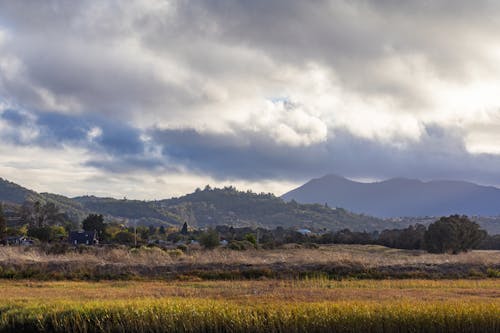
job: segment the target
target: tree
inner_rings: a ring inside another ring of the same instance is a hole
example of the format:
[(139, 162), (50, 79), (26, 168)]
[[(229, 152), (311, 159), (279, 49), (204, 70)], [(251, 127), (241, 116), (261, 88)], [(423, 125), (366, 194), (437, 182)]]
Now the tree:
[(452, 215), (448, 217), (442, 217), (437, 221), (429, 225), (424, 237), (425, 248), (430, 252), (435, 253), (449, 253), (458, 254), (456, 253), (467, 251), (478, 246), (481, 241), (486, 237), (487, 233), (483, 230), (481, 230), (478, 224), (469, 220), (467, 216)]
[(184, 223), (181, 230), (181, 234), (186, 235), (188, 234), (188, 227), (187, 222), (184, 222)]
[(43, 204), (37, 200), (35, 203), (25, 202), (21, 208), (21, 219), (23, 222), (28, 224), (32, 227), (36, 227), (41, 228), (46, 226), (57, 225), (63, 224), (68, 219), (65, 213), (62, 213), (59, 209), (55, 204), (50, 202)]
[(218, 246), (220, 241), (218, 232), (216, 230), (209, 228), (206, 232), (202, 233), (199, 238), (199, 241), (201, 245), (208, 249), (212, 249)]
[(423, 248), (424, 244), (424, 238), (426, 230), (426, 226), (418, 224), (412, 227), (412, 225), (405, 229), (398, 229), (386, 230), (382, 231), (378, 237), (377, 243), (381, 245), (394, 248), (405, 249), (419, 249)]
[(114, 241), (115, 241), (120, 244), (130, 245), (134, 244), (135, 240), (135, 238), (134, 234), (127, 231), (120, 231), (114, 235)]
[(47, 242), (51, 241), (54, 237), (53, 233), (52, 232), (51, 227), (48, 226), (38, 227), (34, 225), (28, 228), (27, 235), (30, 237), (35, 238), (41, 241), (42, 242)]
[(257, 245), (257, 240), (255, 234), (251, 233), (249, 233), (244, 236), (244, 238), (245, 240), (251, 243), (255, 246)]
[(104, 220), (103, 215), (99, 214), (89, 214), (82, 222), (82, 228), (86, 231), (96, 231), (99, 239), (100, 238), (101, 238), (104, 233), (106, 226), (104, 222)]
[(50, 242), (59, 238), (63, 238), (67, 236), (66, 230), (61, 226), (44, 226), (40, 227), (34, 226), (30, 226), (27, 231), (27, 236), (35, 238), (43, 242)]
[(149, 238), (149, 228), (144, 226), (140, 226), (138, 227), (137, 227), (135, 232), (137, 233), (142, 240), (148, 240)]
[(166, 232), (165, 226), (161, 225), (163, 226), (160, 226), (159, 230), (159, 234), (163, 235), (167, 233)]
[(7, 234), (7, 225), (5, 216), (4, 215), (3, 206), (0, 202), (0, 241), (3, 240), (4, 236), (5, 238)]
[(157, 230), (157, 228), (153, 225), (149, 225), (149, 235), (154, 236), (156, 234)]

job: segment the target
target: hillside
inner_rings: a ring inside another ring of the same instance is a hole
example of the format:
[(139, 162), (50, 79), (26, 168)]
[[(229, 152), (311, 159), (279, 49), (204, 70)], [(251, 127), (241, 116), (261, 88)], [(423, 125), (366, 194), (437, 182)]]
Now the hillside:
[(258, 194), (251, 192), (242, 192), (230, 187), (222, 189), (204, 189), (181, 197), (156, 201), (120, 200), (109, 198), (87, 197), (73, 198), (87, 210), (100, 213), (117, 218), (124, 218), (136, 220), (140, 224), (153, 224), (180, 225), (185, 222), (194, 227), (203, 227), (219, 225), (246, 226), (259, 226), (269, 228), (280, 227), (304, 227), (320, 229), (324, 228), (336, 230), (346, 228), (354, 230), (378, 230), (388, 227), (394, 227), (394, 223), (371, 217), (351, 213), (343, 209), (332, 209), (323, 205), (311, 204), (286, 203), (282, 199), (270, 194)]
[(303, 227), (317, 229), (337, 230), (346, 228), (359, 231), (371, 231), (399, 227), (396, 223), (368, 216), (352, 213), (342, 208), (332, 209), (328, 206), (317, 204), (299, 204), (295, 202), (286, 202), (282, 199), (271, 194), (257, 194), (249, 191), (245, 192), (238, 191), (232, 187), (227, 187), (223, 189), (212, 189), (208, 188), (177, 198), (155, 201), (123, 200), (90, 196), (71, 198), (55, 194), (45, 193), (37, 193), (10, 182), (2, 181), (0, 185), (0, 201), (11, 202), (19, 205), (27, 200), (32, 201), (53, 202), (74, 221), (81, 221), (88, 213), (97, 213), (105, 215), (107, 220), (118, 219), (124, 219), (133, 220), (142, 225), (170, 225), (179, 226), (187, 221), (191, 226), (202, 227), (219, 225), (246, 226), (259, 226), (267, 228), (282, 227)]
[(286, 201), (293, 200), (303, 203), (325, 202), (334, 207), (343, 207), (354, 212), (367, 214), (380, 217), (419, 216), (441, 216), (453, 214), (465, 214), (471, 216), (500, 216), (500, 189), (493, 187), (482, 186), (462, 181), (434, 181), (424, 182), (417, 180), (401, 178), (392, 179), (380, 182), (368, 183), (355, 182), (335, 175), (328, 175), (321, 178), (314, 179), (282, 196)]
[(389, 227), (394, 227), (394, 223), (367, 216), (351, 213), (341, 208), (335, 209), (319, 204), (299, 204), (295, 202), (286, 202), (272, 194), (258, 194), (251, 192), (242, 192), (230, 187), (222, 189), (208, 189), (197, 191), (182, 197), (156, 202), (159, 208), (170, 212), (187, 220), (190, 224), (204, 226), (222, 224), (238, 226), (287, 227), (295, 226), (299, 227), (336, 229), (349, 228), (353, 230), (379, 230)]
[(25, 201), (29, 199), (35, 199), (35, 200), (40, 198), (39, 194), (35, 192), (25, 188), (17, 184), (4, 179), (0, 177), (0, 201), (7, 202), (15, 204), (21, 204)]

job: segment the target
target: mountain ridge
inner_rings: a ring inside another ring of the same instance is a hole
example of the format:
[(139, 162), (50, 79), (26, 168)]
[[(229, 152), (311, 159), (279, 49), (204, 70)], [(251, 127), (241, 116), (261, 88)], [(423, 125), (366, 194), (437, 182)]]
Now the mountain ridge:
[(416, 179), (402, 178), (393, 178), (381, 181), (366, 183), (354, 181), (334, 174), (329, 174), (322, 177), (313, 179), (299, 187), (280, 196), (285, 200), (295, 200), (302, 203), (319, 202), (324, 202), (334, 207), (341, 206), (353, 212), (368, 214), (382, 218), (392, 217), (439, 216), (454, 214), (459, 214), (485, 216), (495, 216), (500, 215), (500, 189), (496, 187), (480, 185), (471, 182), (456, 180), (438, 180), (424, 181)]

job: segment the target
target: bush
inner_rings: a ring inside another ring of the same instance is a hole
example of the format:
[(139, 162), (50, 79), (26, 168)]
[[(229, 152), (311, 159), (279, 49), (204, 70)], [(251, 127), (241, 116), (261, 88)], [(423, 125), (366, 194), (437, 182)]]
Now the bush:
[(171, 249), (166, 251), (170, 257), (175, 258), (177, 258), (183, 255), (185, 253), (182, 250), (178, 249)]
[(45, 252), (48, 254), (57, 255), (61, 255), (65, 254), (70, 251), (71, 248), (69, 244), (67, 243), (55, 243), (57, 244), (50, 245), (45, 248)]
[(200, 235), (199, 240), (200, 244), (204, 247), (208, 249), (212, 249), (218, 246), (220, 241), (218, 232), (212, 229), (208, 229), (208, 230)]
[(244, 240), (245, 240), (253, 244), (254, 245), (255, 245), (257, 244), (257, 240), (255, 235), (251, 233), (249, 233), (244, 236)]
[(177, 247), (177, 249), (183, 252), (184, 253), (186, 253), (189, 249), (187, 245), (183, 244), (179, 244)]
[(255, 248), (255, 245), (252, 243), (246, 240), (242, 240), (244, 241), (230, 241), (227, 247), (232, 250), (242, 251), (251, 249)]
[(120, 244), (130, 245), (134, 244), (135, 240), (135, 235), (127, 231), (120, 231), (113, 237), (114, 241)]

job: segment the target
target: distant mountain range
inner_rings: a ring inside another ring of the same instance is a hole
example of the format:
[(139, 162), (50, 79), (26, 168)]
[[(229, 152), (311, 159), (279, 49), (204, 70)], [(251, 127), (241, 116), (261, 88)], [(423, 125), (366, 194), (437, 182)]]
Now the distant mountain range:
[(462, 181), (431, 181), (425, 182), (418, 180), (402, 178), (395, 178), (380, 182), (364, 183), (354, 181), (335, 175), (327, 175), (320, 178), (314, 179), (282, 196), (287, 201), (294, 200), (301, 203), (326, 203), (332, 207), (342, 207), (351, 211), (376, 216), (381, 218), (392, 217), (441, 216), (453, 214), (465, 214), (471, 216), (500, 216), (500, 188), (479, 185)]
[(308, 228), (336, 230), (348, 228), (354, 231), (370, 231), (407, 226), (400, 223), (396, 223), (365, 215), (352, 213), (343, 209), (333, 209), (323, 204), (299, 204), (295, 202), (286, 202), (282, 199), (271, 194), (257, 194), (249, 191), (245, 192), (238, 191), (232, 187), (217, 189), (206, 188), (181, 197), (156, 201), (125, 200), (87, 196), (71, 198), (55, 194), (36, 192), (0, 178), (0, 200), (14, 207), (22, 204), (26, 201), (52, 202), (68, 215), (71, 220), (79, 223), (88, 213), (96, 213), (103, 214), (109, 220), (124, 220), (133, 221), (141, 225), (153, 225), (180, 226), (185, 222), (194, 227), (203, 227), (219, 225), (231, 225), (236, 227), (247, 226), (259, 226), (268, 228), (283, 227), (304, 227)]

